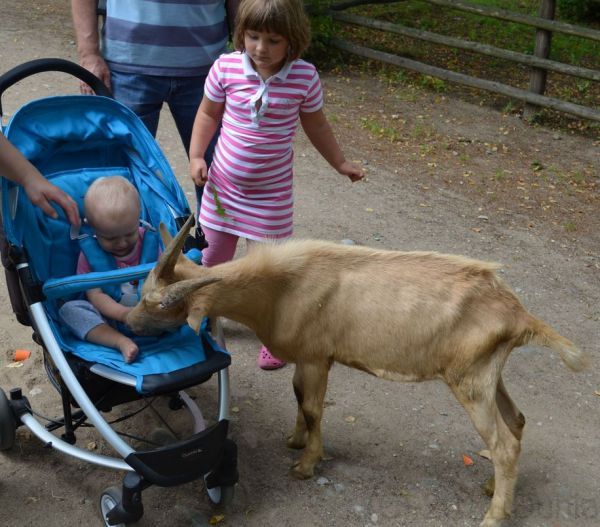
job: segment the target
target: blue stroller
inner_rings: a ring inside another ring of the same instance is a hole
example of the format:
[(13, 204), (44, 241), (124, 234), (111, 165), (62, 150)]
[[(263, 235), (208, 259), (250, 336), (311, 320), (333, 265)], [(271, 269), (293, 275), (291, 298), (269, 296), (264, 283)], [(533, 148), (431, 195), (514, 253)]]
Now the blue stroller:
[[(63, 416), (42, 424), (19, 387), (11, 389), (8, 395), (0, 388), (0, 451), (13, 447), (18, 427), (25, 426), (46, 445), (87, 462), (125, 472), (122, 487), (105, 488), (100, 498), (100, 510), (105, 526), (133, 523), (143, 517), (142, 491), (151, 485), (168, 487), (204, 478), (210, 501), (219, 506), (230, 502), (238, 478), (236, 444), (227, 437), (229, 405), (228, 368), (230, 361), (219, 324), (214, 323), (212, 333), (206, 320), (197, 336), (187, 325), (176, 332), (154, 337), (134, 337), (140, 349), (138, 359), (127, 365), (118, 351), (78, 340), (59, 323), (58, 310), (65, 301), (81, 297), (86, 289), (143, 280), (155, 262), (149, 261), (134, 267), (75, 275), (76, 261), (80, 250), (77, 237), (60, 209), (58, 219), (52, 219), (30, 203), (22, 188), (2, 177), (2, 256), (12, 308), (21, 324), (33, 327), (33, 340), (42, 347), (45, 370), (61, 397)], [(26, 77), (44, 71), (65, 72), (89, 84), (97, 96), (67, 95), (35, 100), (18, 109), (4, 130), (6, 136), (48, 179), (71, 195), (82, 208), (83, 195), (93, 180), (106, 175), (122, 175), (134, 184), (141, 197), (143, 223), (150, 234), (162, 221), (173, 235), (191, 214), (188, 203), (157, 143), (136, 115), (114, 100), (100, 80), (74, 63), (59, 59), (42, 59), (23, 64), (0, 77), (0, 102), (5, 90)], [(193, 432), (190, 437), (164, 445), (149, 442), (148, 450), (137, 450), (101, 416), (115, 406), (139, 400), (150, 401), (157, 396), (168, 396), (170, 409), (187, 408), (193, 419)], [(184, 390), (206, 381), (218, 374), (218, 420), (207, 426), (198, 406)], [(106, 457), (76, 446), (75, 430), (84, 424), (92, 424), (120, 457)], [(198, 240), (189, 237), (186, 256), (198, 260)]]

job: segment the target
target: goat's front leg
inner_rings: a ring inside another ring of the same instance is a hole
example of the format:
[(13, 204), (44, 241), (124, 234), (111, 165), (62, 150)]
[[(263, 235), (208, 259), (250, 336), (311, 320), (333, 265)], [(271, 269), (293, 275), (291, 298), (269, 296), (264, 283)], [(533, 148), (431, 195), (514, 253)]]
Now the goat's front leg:
[(297, 413), (296, 422), (293, 434), (287, 438), (287, 447), (295, 449), (302, 449), (306, 446), (307, 434), (307, 429), (302, 408), (304, 398), (303, 377), (302, 379), (303, 369), (297, 365), (296, 365), (293, 378), (293, 386), (294, 392), (297, 402)]
[(298, 415), (294, 432), (288, 441), (288, 446), (299, 448), (305, 448), (300, 458), (292, 467), (292, 475), (300, 480), (313, 477), (315, 464), (323, 457), (321, 430), (321, 420), (330, 364), (326, 362), (306, 364), (297, 362), (293, 380), (294, 389), (298, 403)]

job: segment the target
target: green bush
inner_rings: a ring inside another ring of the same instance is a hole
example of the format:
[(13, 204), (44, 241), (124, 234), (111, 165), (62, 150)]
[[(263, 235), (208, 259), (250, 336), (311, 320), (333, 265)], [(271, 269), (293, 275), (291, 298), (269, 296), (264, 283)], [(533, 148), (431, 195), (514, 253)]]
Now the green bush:
[(576, 21), (600, 21), (600, 0), (558, 0), (557, 4), (560, 15), (564, 18)]

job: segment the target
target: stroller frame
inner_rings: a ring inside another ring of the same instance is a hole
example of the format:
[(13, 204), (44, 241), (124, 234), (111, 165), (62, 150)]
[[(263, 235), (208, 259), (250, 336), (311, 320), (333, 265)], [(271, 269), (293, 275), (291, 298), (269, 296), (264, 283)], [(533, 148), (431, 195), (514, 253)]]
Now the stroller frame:
[[(238, 479), (237, 466), (237, 446), (227, 437), (229, 413), (229, 357), (219, 353), (207, 358), (212, 368), (175, 387), (171, 385), (151, 395), (171, 395), (170, 408), (185, 406), (193, 418), (193, 432), (190, 438), (150, 450), (137, 451), (122, 438), (101, 415), (101, 411), (110, 409), (115, 405), (144, 398), (135, 392), (136, 377), (101, 364), (93, 364), (89, 369), (90, 373), (122, 390), (116, 402), (94, 403), (73, 370), (73, 360), (67, 357), (53, 331), (43, 303), (46, 299), (42, 285), (32, 272), (26, 250), (6, 242), (2, 227), (0, 240), (11, 304), (19, 322), (33, 327), (33, 339), (44, 348), (44, 360), (50, 379), (61, 395), (64, 418), (45, 426), (36, 418), (27, 399), (19, 388), (11, 388), (9, 399), (0, 388), (0, 450), (6, 450), (14, 444), (16, 427), (25, 426), (47, 446), (83, 461), (107, 468), (126, 472), (121, 489), (114, 487), (106, 488), (100, 499), (100, 509), (105, 525), (127, 524), (139, 520), (144, 513), (140, 492), (151, 485), (174, 486), (204, 477), (209, 498), (214, 505), (225, 505), (232, 499), (234, 486)], [(17, 82), (33, 74), (45, 71), (65, 72), (89, 84), (97, 95), (111, 98), (110, 92), (98, 78), (76, 64), (62, 59), (40, 59), (23, 64), (0, 76), (0, 121), (2, 117), (1, 97), (4, 91)], [(214, 373), (218, 373), (218, 422), (207, 428), (199, 406), (184, 392), (185, 388), (205, 382)], [(122, 458), (100, 455), (75, 446), (75, 428), (87, 420), (92, 424), (104, 439)], [(128, 280), (145, 278), (152, 265), (145, 265), (103, 273), (102, 284), (121, 283), (125, 274)], [(223, 331), (217, 319), (212, 324), (216, 345), (208, 333), (202, 336), (204, 342), (225, 350)], [(71, 292), (80, 292), (90, 288), (89, 283), (72, 287)], [(62, 426), (65, 430), (60, 439), (50, 431)], [(198, 245), (197, 240), (189, 238), (187, 247)], [(71, 409), (72, 403), (81, 410), (74, 416)], [(178, 226), (187, 218), (180, 216), (175, 219)]]

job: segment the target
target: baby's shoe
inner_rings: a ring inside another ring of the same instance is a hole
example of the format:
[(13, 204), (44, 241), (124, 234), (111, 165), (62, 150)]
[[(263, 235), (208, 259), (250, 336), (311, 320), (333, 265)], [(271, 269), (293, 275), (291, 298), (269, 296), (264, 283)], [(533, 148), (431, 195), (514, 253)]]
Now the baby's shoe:
[(257, 361), (259, 367), (264, 370), (272, 370), (282, 368), (287, 363), (273, 356), (265, 346), (262, 346), (258, 356)]

